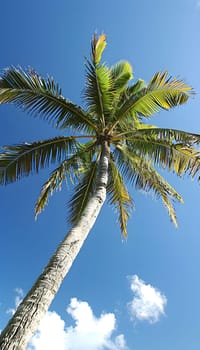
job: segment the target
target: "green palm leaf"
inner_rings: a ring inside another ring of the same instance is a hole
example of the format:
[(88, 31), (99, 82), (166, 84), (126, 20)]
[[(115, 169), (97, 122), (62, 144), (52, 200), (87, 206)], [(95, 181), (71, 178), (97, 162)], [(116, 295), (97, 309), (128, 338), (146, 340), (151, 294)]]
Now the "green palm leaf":
[(159, 112), (160, 108), (168, 110), (176, 106), (184, 103), (187, 101), (192, 90), (191, 87), (187, 86), (183, 81), (173, 78), (167, 78), (167, 72), (162, 73), (158, 71), (153, 77), (146, 89), (145, 88), (133, 106), (134, 111), (143, 115), (147, 117), (153, 114)]
[(143, 88), (146, 88), (146, 84), (144, 80), (140, 79), (138, 79), (137, 82), (132, 85), (127, 87), (127, 90), (126, 95), (129, 96), (133, 96), (137, 94), (141, 91), (142, 91)]
[(109, 178), (108, 183), (107, 190), (109, 197), (109, 203), (117, 210), (118, 214), (118, 219), (120, 226), (121, 231), (123, 236), (127, 238), (127, 221), (130, 215), (130, 211), (133, 210), (133, 205), (132, 200), (125, 185), (122, 177), (120, 173), (113, 160), (111, 158), (109, 166)]
[(73, 196), (69, 203), (69, 221), (73, 224), (77, 222), (80, 218), (80, 217), (84, 210), (95, 189), (95, 182), (97, 174), (99, 157), (97, 157), (94, 161), (86, 162), (84, 167), (82, 167), (82, 177), (79, 184), (75, 187), (74, 195)]
[[(127, 85), (130, 79), (131, 80), (133, 76), (132, 69), (132, 68), (128, 61), (121, 61), (115, 65), (110, 68), (110, 74), (112, 82), (111, 87), (111, 95), (110, 106), (109, 108), (110, 110), (109, 116), (110, 117), (106, 118), (109, 124), (108, 130), (110, 127), (110, 125), (112, 125), (116, 118), (115, 115), (119, 105), (121, 105), (123, 100), (127, 98), (126, 97)], [(126, 126), (127, 123), (123, 121), (122, 121), (119, 127), (123, 129), (123, 122)]]
[(92, 159), (94, 152), (95, 142), (91, 141), (83, 145), (81, 144), (77, 144), (76, 147), (77, 152), (67, 159), (62, 162), (60, 166), (53, 171), (48, 179), (43, 186), (38, 199), (36, 203), (35, 210), (35, 215), (37, 219), (37, 217), (47, 204), (50, 196), (56, 191), (61, 189), (63, 181), (65, 180), (67, 185), (70, 181), (73, 185), (77, 179), (79, 179), (82, 173), (82, 170), (84, 167), (86, 155), (88, 161), (88, 153), (89, 155), (89, 159)]
[(161, 198), (168, 211), (170, 217), (173, 222), (177, 227), (177, 220), (175, 211), (172, 202), (173, 198), (180, 202), (184, 202), (182, 198), (174, 188), (153, 168), (150, 161), (146, 161), (145, 159), (140, 157), (132, 152), (129, 151), (127, 147), (123, 146), (123, 147), (118, 146), (116, 151), (115, 151), (114, 155), (118, 164), (119, 168), (128, 181), (138, 189), (147, 192), (151, 191), (157, 198)]
[(109, 69), (105, 64), (102, 64), (97, 67), (95, 67), (87, 60), (86, 69), (86, 81), (87, 79), (86, 86), (84, 92), (84, 97), (89, 111), (95, 118), (97, 125), (105, 126), (105, 115), (112, 107), (112, 93), (111, 89), (112, 85), (112, 81)]
[(49, 178), (45, 183), (42, 188), (42, 190), (36, 203), (35, 208), (35, 219), (38, 216), (47, 204), (48, 202), (49, 196), (53, 194), (56, 190), (60, 189), (61, 191), (62, 184), (64, 180), (67, 180), (67, 177), (65, 165), (65, 160), (58, 168), (54, 170)]
[(0, 103), (14, 103), (17, 107), (21, 107), (23, 110), (35, 115), (39, 114), (45, 119), (53, 123), (54, 126), (61, 129), (71, 127), (76, 129), (78, 124), (80, 130), (94, 131), (96, 127), (90, 118), (89, 115), (78, 106), (63, 98), (61, 94), (61, 90), (52, 78), (44, 79), (36, 73), (32, 71), (26, 71), (19, 68), (13, 67), (6, 69), (0, 81)]
[(127, 85), (130, 79), (131, 80), (133, 78), (133, 74), (131, 65), (126, 61), (122, 61), (118, 63), (115, 66), (111, 67), (110, 71), (113, 82), (113, 90), (116, 91), (120, 92), (124, 90), (124, 88), (127, 88)]
[(162, 166), (166, 169), (173, 170), (176, 174), (181, 176), (184, 173), (190, 173), (193, 177), (197, 173), (200, 168), (200, 163), (199, 150), (196, 149), (191, 145), (200, 143), (200, 136), (198, 135), (181, 131), (169, 129), (158, 129), (154, 128), (152, 129), (141, 129), (133, 132), (131, 136), (124, 137), (130, 150), (134, 151), (138, 155), (142, 158), (150, 159), (157, 165)]
[(77, 144), (77, 141), (72, 137), (57, 137), (55, 138), (37, 142), (14, 145), (15, 146), (4, 146), (4, 152), (0, 152), (0, 178), (1, 184), (5, 184), (10, 183), (16, 181), (22, 177), (27, 176), (35, 172), (36, 173), (42, 168), (46, 167), (53, 163), (62, 161), (62, 159), (66, 158), (69, 152), (75, 152)]
[(149, 117), (158, 112), (161, 108), (167, 110), (178, 105), (185, 103), (188, 99), (192, 92), (192, 88), (184, 83), (184, 82), (175, 78), (167, 78), (167, 72), (163, 73), (159, 72), (155, 74), (146, 88), (143, 88), (136, 93), (131, 93), (129, 96), (118, 110), (116, 114), (116, 120), (114, 124), (118, 123), (120, 119), (136, 113), (140, 115), (145, 117)]
[(137, 137), (142, 137), (147, 140), (161, 140), (166, 141), (170, 144), (172, 144), (176, 142), (181, 142), (187, 145), (192, 145), (199, 144), (200, 142), (200, 136), (199, 134), (191, 133), (180, 130), (164, 128), (160, 128), (150, 125), (144, 124), (140, 124), (137, 130), (132, 131), (128, 131), (119, 137), (124, 136), (124, 140), (133, 140), (139, 138)]

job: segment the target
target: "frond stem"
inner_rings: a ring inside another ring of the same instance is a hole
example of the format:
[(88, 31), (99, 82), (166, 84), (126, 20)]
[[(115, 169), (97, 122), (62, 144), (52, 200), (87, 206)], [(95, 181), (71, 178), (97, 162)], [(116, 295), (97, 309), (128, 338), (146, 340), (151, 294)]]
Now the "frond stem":
[(103, 109), (103, 105), (102, 101), (101, 92), (100, 88), (99, 83), (96, 72), (96, 66), (95, 68), (95, 76), (97, 87), (98, 94), (99, 98), (101, 113), (102, 129), (106, 128), (105, 127), (105, 121)]

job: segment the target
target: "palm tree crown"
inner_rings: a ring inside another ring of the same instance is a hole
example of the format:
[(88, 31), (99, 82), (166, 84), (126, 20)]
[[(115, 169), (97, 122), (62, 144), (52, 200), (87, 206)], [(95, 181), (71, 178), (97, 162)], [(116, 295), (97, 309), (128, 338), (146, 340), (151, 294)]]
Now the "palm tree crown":
[(75, 183), (75, 188), (69, 207), (69, 219), (71, 223), (76, 223), (80, 218), (95, 189), (96, 180), (98, 175), (98, 166), (103, 147), (106, 145), (109, 155), (107, 194), (109, 203), (117, 210), (122, 235), (127, 236), (127, 220), (133, 207), (133, 200), (125, 183), (129, 183), (137, 188), (146, 191), (152, 191), (156, 196), (161, 198), (169, 213), (171, 219), (177, 226), (177, 220), (173, 205), (173, 200), (183, 201), (181, 197), (176, 191), (156, 170), (158, 166), (174, 172), (178, 175), (188, 172), (192, 177), (198, 172), (200, 163), (199, 152), (193, 145), (200, 143), (200, 136), (182, 131), (160, 128), (144, 123), (149, 118), (161, 109), (168, 110), (187, 101), (192, 92), (192, 88), (188, 86), (182, 81), (168, 76), (167, 72), (157, 72), (147, 85), (141, 78), (132, 84), (133, 73), (131, 66), (128, 62), (122, 61), (111, 67), (102, 62), (102, 54), (106, 46), (106, 36), (103, 34), (98, 37), (94, 35), (91, 45), (91, 57), (85, 61), (86, 73), (86, 82), (84, 90), (85, 109), (76, 105), (63, 97), (60, 87), (49, 77), (45, 80), (33, 70), (24, 70), (20, 68), (11, 67), (5, 70), (0, 81), (0, 103), (13, 103), (32, 114), (39, 115), (69, 136), (57, 137), (43, 141), (6, 146), (0, 154), (0, 183), (5, 184), (15, 181), (53, 163), (59, 164), (57, 168), (51, 173), (49, 178), (43, 186), (35, 208), (36, 217), (47, 204), (50, 195), (62, 186), (63, 181)]

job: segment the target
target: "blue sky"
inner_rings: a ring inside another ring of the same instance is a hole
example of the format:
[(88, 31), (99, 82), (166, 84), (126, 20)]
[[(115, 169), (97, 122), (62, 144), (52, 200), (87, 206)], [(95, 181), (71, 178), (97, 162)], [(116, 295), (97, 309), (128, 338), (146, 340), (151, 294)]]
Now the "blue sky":
[[(197, 349), (200, 342), (199, 322), (200, 294), (199, 268), (200, 264), (199, 246), (200, 242), (199, 225), (199, 200), (200, 190), (197, 179), (178, 179), (167, 173), (166, 177), (184, 197), (185, 205), (176, 205), (179, 224), (178, 230), (173, 227), (163, 206), (149, 195), (138, 192), (133, 193), (136, 209), (128, 224), (128, 242), (122, 241), (114, 212), (105, 205), (91, 233), (52, 305), (37, 335), (29, 346), (31, 350), (54, 350), (57, 343), (57, 350), (81, 349), (94, 350), (113, 350), (128, 349), (140, 350)], [(152, 124), (200, 133), (199, 109), (200, 73), (199, 62), (200, 4), (198, 0), (170, 0), (166, 2), (158, 0), (90, 1), (39, 0), (31, 1), (20, 0), (16, 2), (9, 0), (1, 5), (1, 40), (0, 70), (11, 65), (31, 66), (42, 75), (51, 74), (62, 88), (64, 96), (77, 103), (81, 103), (81, 93), (84, 83), (84, 56), (89, 54), (91, 37), (94, 31), (107, 33), (108, 44), (103, 58), (110, 64), (125, 58), (132, 64), (135, 77), (148, 81), (156, 71), (167, 69), (172, 76), (181, 77), (194, 88), (196, 94), (186, 105), (169, 112), (161, 112), (152, 119)], [(0, 330), (4, 327), (18, 302), (31, 286), (68, 229), (66, 221), (69, 193), (65, 190), (54, 195), (45, 211), (34, 222), (34, 206), (41, 187), (50, 172), (46, 170), (37, 175), (0, 189), (1, 250), (0, 259)], [(32, 118), (10, 106), (0, 106), (0, 145), (38, 140), (57, 135), (57, 131), (38, 118)]]

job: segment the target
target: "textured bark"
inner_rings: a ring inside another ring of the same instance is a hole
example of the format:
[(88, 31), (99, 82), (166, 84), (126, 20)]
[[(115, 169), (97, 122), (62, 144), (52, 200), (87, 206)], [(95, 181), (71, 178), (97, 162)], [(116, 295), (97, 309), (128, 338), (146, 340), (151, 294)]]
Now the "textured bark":
[(106, 188), (108, 177), (108, 166), (109, 150), (107, 145), (105, 142), (101, 158), (100, 157), (98, 180), (96, 185), (96, 189), (79, 221), (68, 233), (50, 260), (43, 272), (39, 277), (20, 305), (12, 318), (0, 336), (0, 350), (25, 350), (30, 339), (38, 327), (41, 320), (44, 316), (48, 309), (63, 280), (80, 250), (97, 217), (106, 197)]

